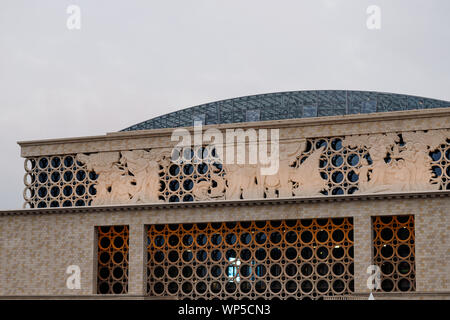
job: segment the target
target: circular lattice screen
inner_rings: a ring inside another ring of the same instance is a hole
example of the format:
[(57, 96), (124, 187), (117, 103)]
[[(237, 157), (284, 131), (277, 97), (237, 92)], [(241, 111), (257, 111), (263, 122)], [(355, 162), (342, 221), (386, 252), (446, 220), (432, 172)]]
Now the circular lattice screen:
[(76, 161), (74, 155), (59, 156), (31, 158), (25, 160), (25, 174), (24, 178), (25, 188), (24, 192), (25, 206), (32, 208), (60, 207), (83, 206), (89, 205), (96, 193), (95, 185), (97, 177), (96, 173), (92, 171), (88, 172), (86, 166)]
[[(328, 138), (308, 139), (305, 151), (297, 159), (295, 166), (298, 167), (315, 151), (320, 149), (323, 150), (318, 163), (321, 178), (326, 182), (326, 188), (320, 192), (324, 195), (333, 195), (352, 194), (358, 191), (359, 171), (364, 162), (368, 164), (373, 164), (366, 148), (352, 148), (347, 146), (343, 146), (343, 138), (338, 137)], [(298, 185), (294, 184), (294, 190)]]
[(210, 197), (223, 199), (223, 193), (215, 197), (210, 190), (219, 189), (224, 190), (225, 186), (225, 182), (224, 178), (225, 174), (222, 164), (214, 148), (203, 147), (187, 148), (180, 149), (174, 149), (172, 157), (175, 163), (171, 163), (160, 172), (161, 179), (160, 182), (159, 199), (168, 202), (188, 202), (198, 200), (208, 200)]
[(415, 291), (415, 249), (414, 218), (413, 214), (403, 216), (379, 216), (373, 218), (373, 224), (374, 262), (381, 268), (381, 291), (389, 292), (394, 291)]
[(441, 144), (438, 148), (429, 154), (432, 160), (432, 165), (431, 169), (434, 175), (432, 179), (434, 183), (440, 184), (440, 190), (450, 190), (450, 139), (447, 139), (445, 144)]
[(172, 296), (180, 298), (208, 299), (245, 298), (269, 298), (294, 299), (309, 298), (316, 299), (326, 295), (341, 295), (353, 292), (353, 226), (351, 218), (293, 220), (190, 224), (152, 225), (148, 227), (147, 250), (147, 293), (151, 296)]
[(129, 233), (128, 226), (103, 226), (97, 227), (98, 245), (98, 261), (97, 284), (97, 293), (102, 294), (122, 294), (128, 292), (128, 285)]

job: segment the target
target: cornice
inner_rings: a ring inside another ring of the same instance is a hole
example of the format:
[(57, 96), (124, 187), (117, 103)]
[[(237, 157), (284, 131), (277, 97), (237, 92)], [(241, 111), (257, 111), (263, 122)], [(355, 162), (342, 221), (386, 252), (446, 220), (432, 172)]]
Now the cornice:
[[(450, 108), (438, 108), (434, 109), (426, 109), (376, 113), (364, 114), (356, 114), (348, 115), (293, 119), (235, 123), (227, 124), (207, 125), (203, 126), (204, 130), (211, 128), (223, 129), (242, 128), (264, 128), (268, 129), (275, 128), (283, 128), (302, 127), (327, 125), (351, 124), (368, 122), (419, 119), (450, 116)], [(58, 143), (80, 143), (102, 141), (111, 141), (132, 138), (150, 138), (170, 136), (175, 128), (165, 128), (163, 129), (141, 130), (135, 131), (117, 132), (113, 132), (103, 135), (79, 137), (22, 141), (16, 142), (22, 147), (52, 145)], [(182, 127), (192, 132), (194, 127)]]
[(297, 204), (308, 203), (329, 203), (357, 201), (378, 200), (432, 198), (439, 198), (450, 197), (450, 190), (444, 190), (442, 191), (431, 191), (407, 193), (403, 192), (393, 193), (347, 195), (318, 196), (310, 197), (299, 197), (271, 199), (239, 200), (200, 201), (192, 202), (164, 203), (138, 204), (94, 206), (76, 207), (43, 208), (8, 210), (0, 210), (0, 216), (19, 215), (64, 214), (74, 214), (108, 212), (139, 211), (152, 210), (197, 208), (214, 207), (235, 207), (252, 206), (275, 205)]

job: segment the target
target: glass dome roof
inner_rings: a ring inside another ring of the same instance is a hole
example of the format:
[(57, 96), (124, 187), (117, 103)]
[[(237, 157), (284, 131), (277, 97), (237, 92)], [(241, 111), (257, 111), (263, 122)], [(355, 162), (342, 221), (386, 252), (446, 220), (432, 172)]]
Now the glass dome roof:
[(153, 118), (126, 128), (120, 131), (127, 131), (194, 126), (194, 121), (201, 121), (204, 125), (289, 119), (354, 114), (423, 109), (450, 107), (450, 102), (421, 97), (398, 94), (362, 91), (332, 90), (316, 90), (314, 91), (298, 91), (262, 94), (228, 99), (204, 104), (184, 109)]

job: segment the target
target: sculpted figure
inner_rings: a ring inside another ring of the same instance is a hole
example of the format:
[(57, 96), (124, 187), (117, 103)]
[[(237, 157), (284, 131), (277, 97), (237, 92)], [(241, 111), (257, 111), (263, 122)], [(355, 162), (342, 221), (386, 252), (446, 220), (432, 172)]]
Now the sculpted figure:
[(121, 163), (127, 166), (128, 170), (133, 174), (135, 181), (135, 189), (130, 202), (137, 203), (147, 203), (158, 202), (158, 192), (160, 188), (159, 163), (157, 161), (158, 152), (148, 152), (144, 150), (135, 150), (131, 151), (122, 151)]
[[(429, 153), (437, 148), (446, 138), (446, 134), (444, 130), (433, 130), (426, 132), (405, 132), (401, 133), (405, 144), (400, 146), (400, 136), (392, 134), (377, 134), (345, 137), (344, 144), (348, 146), (355, 146), (361, 148), (367, 148), (373, 162), (370, 166), (364, 160), (357, 170), (360, 176), (359, 185), (359, 192), (371, 193), (382, 192), (417, 191), (438, 190), (440, 185), (432, 181), (433, 176), (431, 168), (431, 160)], [(369, 179), (364, 178), (368, 173)]]
[(126, 203), (146, 203), (158, 201), (158, 193), (160, 186), (160, 179), (159, 174), (160, 162), (164, 163), (169, 161), (170, 157), (170, 149), (165, 149), (157, 150), (153, 149), (149, 151), (139, 150), (116, 152), (102, 152), (90, 155), (80, 154), (77, 155), (77, 160), (86, 164), (88, 170), (97, 172), (98, 176), (96, 188), (97, 192), (92, 202), (92, 205), (121, 204)]
[(321, 147), (313, 152), (298, 168), (292, 168), (291, 172), (291, 177), (290, 179), (294, 182), (298, 183), (298, 187), (293, 190), (296, 196), (310, 196), (319, 195), (322, 190), (326, 188), (326, 181), (321, 177), (319, 169), (319, 161), (325, 147)]
[(413, 132), (403, 132), (402, 134), (405, 141), (415, 153), (414, 157), (415, 171), (415, 179), (412, 190), (439, 190), (439, 182), (434, 179), (434, 175), (432, 171), (432, 165), (429, 153), (435, 151), (441, 144), (445, 142), (448, 137), (450, 137), (450, 130), (431, 130), (426, 132), (421, 131)]
[[(123, 173), (117, 165), (119, 161), (119, 152), (104, 152), (88, 155), (82, 154), (78, 154), (76, 158), (80, 163), (85, 163), (89, 171), (95, 171), (98, 175), (96, 190), (97, 192), (92, 202), (92, 205), (103, 205), (112, 203), (112, 195), (115, 194), (125, 193), (122, 191), (116, 190), (121, 188), (117, 182), (118, 178), (122, 176)], [(113, 194), (113, 185), (115, 190)]]
[[(261, 175), (259, 165), (237, 165), (239, 164), (226, 165), (226, 175), (228, 184), (226, 191), (226, 199), (244, 199), (250, 199), (263, 198), (265, 193), (267, 198), (286, 197), (292, 197), (294, 193), (298, 196), (301, 195), (314, 195), (319, 194), (321, 190), (325, 188), (326, 181), (321, 178), (319, 170), (319, 159), (323, 151), (323, 148), (317, 150), (311, 154), (305, 162), (298, 168), (292, 168), (298, 156), (306, 148), (306, 140), (280, 144), (280, 150), (279, 169), (277, 173), (273, 175)], [(297, 182), (300, 187), (293, 190), (292, 183)]]
[(356, 147), (362, 149), (366, 148), (372, 160), (372, 165), (368, 166), (367, 160), (362, 160), (360, 166), (356, 169), (359, 175), (362, 173), (363, 178), (359, 182), (359, 193), (366, 192), (370, 193), (387, 191), (391, 188), (389, 180), (394, 178), (389, 170), (389, 165), (386, 164), (385, 159), (391, 149), (399, 139), (398, 135), (390, 133), (386, 134), (360, 135), (344, 137), (343, 146)]
[(397, 188), (401, 191), (410, 191), (433, 190), (440, 186), (430, 183), (432, 176), (431, 161), (428, 155), (429, 151), (427, 145), (419, 143), (407, 142), (401, 152), (396, 149), (392, 158), (397, 159), (396, 163), (403, 163), (405, 168), (402, 172), (398, 167), (394, 167), (395, 174), (398, 180), (396, 181), (403, 181), (403, 184)]
[[(135, 191), (135, 187), (132, 183), (134, 182), (133, 177), (127, 175), (125, 171), (121, 168), (118, 165), (114, 164), (113, 169), (109, 175), (110, 183), (109, 194), (109, 198), (106, 203), (109, 204), (120, 204), (129, 203)], [(93, 204), (97, 199), (96, 197), (93, 201)]]
[(223, 198), (225, 194), (226, 183), (223, 177), (218, 175), (213, 175), (211, 179), (212, 182), (210, 190), (210, 197), (213, 198)]
[(208, 191), (209, 191), (211, 183), (205, 180), (195, 183), (193, 190), (193, 194), (195, 198), (195, 200), (200, 201), (205, 201), (210, 199)]
[(279, 169), (277, 174), (261, 176), (265, 190), (267, 198), (275, 198), (278, 190), (278, 197), (292, 197), (293, 193), (292, 186), (292, 166), (296, 160), (296, 157), (306, 148), (306, 139), (301, 141), (282, 143), (280, 144), (279, 161)]
[(361, 193), (365, 193), (367, 188), (368, 183), (370, 174), (370, 171), (372, 168), (369, 164), (366, 158), (362, 158), (361, 161), (361, 165), (360, 167), (355, 169), (355, 171), (358, 175), (359, 179), (359, 192)]
[(225, 181), (221, 176), (217, 175), (212, 175), (209, 181), (204, 180), (199, 182), (195, 183), (193, 189), (193, 194), (196, 200), (200, 201), (204, 201), (214, 199), (223, 198), (225, 189)]
[(260, 178), (260, 171), (258, 165), (232, 164), (226, 164), (225, 168), (227, 184), (227, 188), (225, 194), (225, 198), (228, 200), (233, 200), (240, 199), (242, 194), (242, 199), (250, 199), (263, 198), (263, 193), (262, 184)]

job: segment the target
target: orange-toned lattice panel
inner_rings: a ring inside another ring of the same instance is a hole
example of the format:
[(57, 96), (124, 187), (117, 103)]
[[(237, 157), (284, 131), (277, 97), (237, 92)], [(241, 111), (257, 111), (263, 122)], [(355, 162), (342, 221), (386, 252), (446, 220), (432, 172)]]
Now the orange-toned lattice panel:
[(122, 294), (128, 292), (128, 274), (129, 230), (128, 226), (103, 226), (97, 227), (98, 243), (98, 262), (97, 285), (97, 293), (102, 294)]
[(259, 297), (268, 298), (294, 299), (309, 298), (316, 299), (326, 295), (337, 295), (348, 294), (353, 291), (353, 225), (351, 217), (330, 219), (239, 222), (192, 224), (155, 225), (148, 226), (147, 249), (147, 293), (152, 296), (172, 296), (180, 298), (208, 299), (245, 298), (255, 299)]
[(383, 216), (373, 217), (373, 255), (375, 264), (379, 266), (381, 270), (381, 291), (387, 292), (396, 291), (415, 291), (415, 252), (414, 219), (414, 215), (403, 215), (401, 216)]

